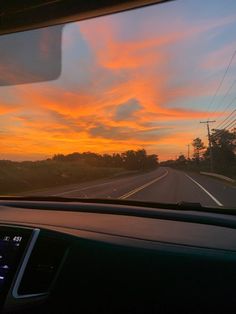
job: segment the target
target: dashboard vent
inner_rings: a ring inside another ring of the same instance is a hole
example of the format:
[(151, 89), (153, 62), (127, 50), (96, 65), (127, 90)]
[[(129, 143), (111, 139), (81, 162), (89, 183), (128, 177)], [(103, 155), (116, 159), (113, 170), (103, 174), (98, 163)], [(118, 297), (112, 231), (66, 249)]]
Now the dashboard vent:
[(47, 293), (56, 277), (58, 270), (63, 260), (67, 247), (67, 243), (61, 239), (60, 240), (46, 236), (41, 235), (43, 236), (39, 237), (33, 250), (27, 265), (19, 287), (18, 292), (19, 296), (34, 294)]

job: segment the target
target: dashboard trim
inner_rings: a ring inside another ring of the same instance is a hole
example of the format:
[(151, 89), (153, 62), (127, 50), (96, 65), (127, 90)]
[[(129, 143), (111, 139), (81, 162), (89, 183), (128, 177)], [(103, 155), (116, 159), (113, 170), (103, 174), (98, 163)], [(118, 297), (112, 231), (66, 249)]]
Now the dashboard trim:
[(36, 297), (40, 296), (47, 295), (47, 293), (29, 294), (18, 295), (18, 290), (23, 276), (30, 257), (33, 249), (38, 238), (40, 231), (40, 229), (36, 228), (32, 230), (32, 236), (28, 247), (25, 255), (21, 264), (19, 271), (18, 271), (16, 276), (17, 276), (14, 282), (14, 285), (12, 290), (12, 294), (13, 298), (17, 299), (22, 298), (27, 298)]

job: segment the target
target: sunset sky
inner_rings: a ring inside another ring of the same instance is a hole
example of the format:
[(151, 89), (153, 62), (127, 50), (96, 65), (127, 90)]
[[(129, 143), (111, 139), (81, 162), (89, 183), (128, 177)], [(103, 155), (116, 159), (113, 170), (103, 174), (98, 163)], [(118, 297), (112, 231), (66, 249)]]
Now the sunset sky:
[[(217, 120), (216, 125), (235, 108), (236, 84), (225, 97), (226, 92), (236, 79), (236, 56), (213, 103), (212, 98), (222, 78), (226, 68), (236, 48), (236, 0), (178, 0), (173, 2), (152, 6), (141, 9), (66, 25), (63, 30), (62, 41), (62, 73), (56, 81), (0, 87), (0, 159), (27, 160), (43, 159), (57, 153), (65, 153), (91, 151), (101, 153), (121, 152), (130, 149), (145, 148), (147, 152), (159, 154), (160, 160), (174, 158), (181, 153), (186, 154), (188, 145), (197, 135), (207, 143), (205, 125), (200, 125), (199, 121), (205, 120), (209, 117)], [(47, 53), (46, 41), (41, 44), (42, 53)], [(223, 112), (229, 102), (233, 103)], [(1, 76), (5, 71), (0, 67)]]

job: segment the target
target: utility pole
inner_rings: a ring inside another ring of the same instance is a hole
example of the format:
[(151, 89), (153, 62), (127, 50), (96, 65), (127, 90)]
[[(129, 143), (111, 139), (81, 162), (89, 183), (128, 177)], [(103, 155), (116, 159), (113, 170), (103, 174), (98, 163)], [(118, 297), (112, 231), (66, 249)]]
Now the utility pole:
[(213, 153), (212, 148), (211, 137), (209, 125), (211, 123), (217, 122), (214, 120), (208, 120), (206, 121), (202, 121), (199, 123), (203, 123), (207, 125), (208, 140), (209, 144), (210, 161), (210, 168), (212, 172), (214, 171), (213, 158)]
[(188, 156), (188, 160), (190, 160), (190, 144), (188, 144), (187, 147), (188, 147), (188, 151), (187, 156)]

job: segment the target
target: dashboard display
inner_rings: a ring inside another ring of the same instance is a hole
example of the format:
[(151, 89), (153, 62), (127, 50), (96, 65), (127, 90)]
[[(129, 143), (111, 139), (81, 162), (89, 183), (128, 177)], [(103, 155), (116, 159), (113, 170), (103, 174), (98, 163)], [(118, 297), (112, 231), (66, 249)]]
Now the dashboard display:
[(1, 291), (7, 278), (8, 273), (9, 273), (14, 265), (15, 262), (23, 239), (23, 236), (18, 234), (14, 235), (6, 233), (0, 235), (0, 291)]
[(24, 252), (31, 236), (33, 230), (29, 229), (0, 226), (0, 299), (7, 290), (10, 285), (18, 267)]

